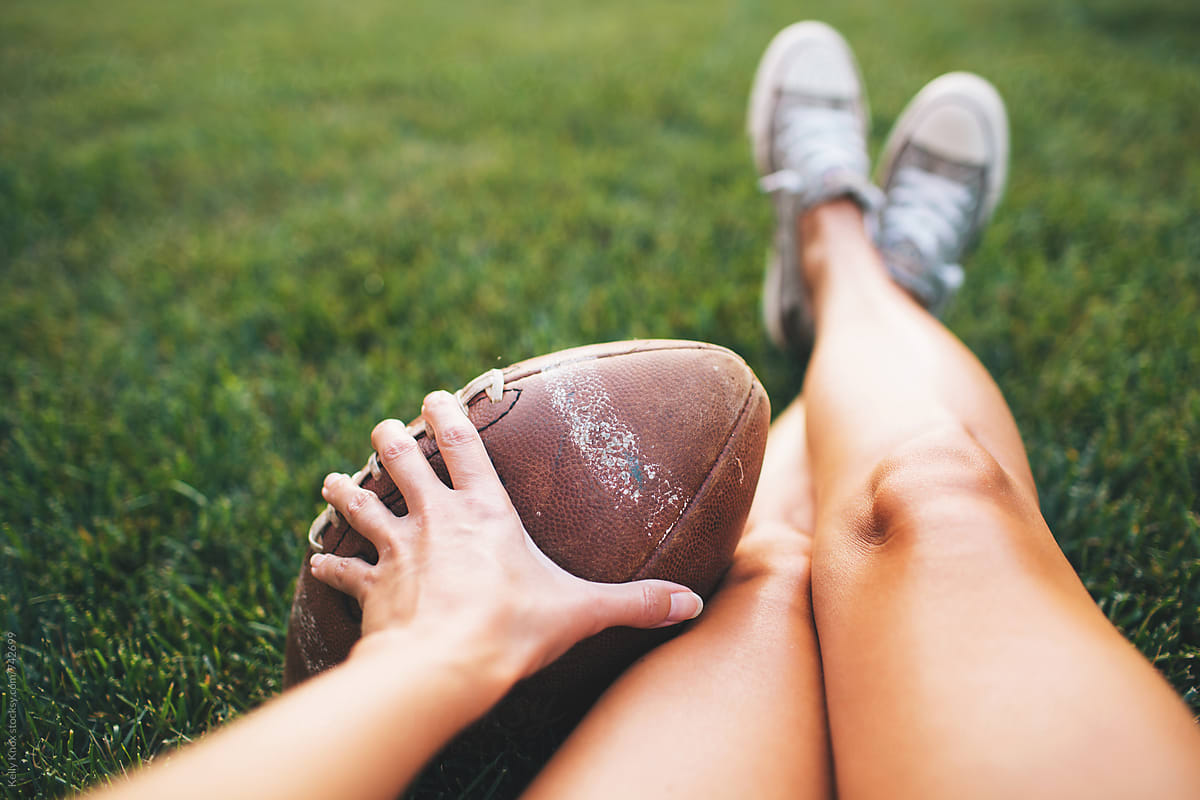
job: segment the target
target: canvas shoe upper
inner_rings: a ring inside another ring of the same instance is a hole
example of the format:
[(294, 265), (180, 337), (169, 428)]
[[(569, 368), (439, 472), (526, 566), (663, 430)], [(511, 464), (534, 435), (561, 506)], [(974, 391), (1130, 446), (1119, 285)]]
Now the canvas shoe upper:
[(750, 98), (747, 125), (762, 189), (771, 195), (776, 213), (776, 230), (768, 258), (763, 297), (764, 320), (771, 339), (781, 347), (805, 351), (812, 343), (812, 314), (799, 260), (800, 244), (796, 230), (796, 218), (808, 208), (838, 197), (850, 197), (866, 210), (879, 206), (883, 196), (868, 178), (869, 164), (865, 145), (868, 105), (857, 65), (848, 44), (834, 29), (820, 22), (796, 23), (781, 31), (770, 43), (758, 65)]
[(959, 72), (941, 76), (925, 86), (908, 105), (889, 135), (880, 164), (879, 181), (887, 197), (879, 216), (875, 239), (891, 276), (934, 314), (940, 315), (963, 282), (962, 258), (974, 247), (1003, 193), (1007, 172), (1009, 145), (1008, 123), (1002, 99), (992, 85), (977, 75)]

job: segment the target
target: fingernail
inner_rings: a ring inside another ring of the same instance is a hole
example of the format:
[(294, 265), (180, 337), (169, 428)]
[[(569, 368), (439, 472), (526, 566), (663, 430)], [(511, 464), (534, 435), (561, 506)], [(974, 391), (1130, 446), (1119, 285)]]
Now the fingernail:
[(703, 599), (692, 591), (674, 592), (670, 598), (670, 610), (666, 622), (671, 623), (681, 622), (697, 618), (703, 609)]
[(325, 477), (323, 481), (323, 486), (327, 487), (331, 486), (338, 476), (340, 474), (336, 472), (332, 472)]
[[(310, 567), (315, 569), (319, 567), (320, 565), (327, 557), (325, 554), (321, 554), (317, 553), (312, 556), (310, 560)], [(672, 610), (674, 607), (672, 605)]]

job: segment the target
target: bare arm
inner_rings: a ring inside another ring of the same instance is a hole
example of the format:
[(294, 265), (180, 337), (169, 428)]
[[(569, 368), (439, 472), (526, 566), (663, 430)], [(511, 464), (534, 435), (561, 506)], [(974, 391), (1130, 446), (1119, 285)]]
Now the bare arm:
[(442, 485), (401, 423), (389, 419), (377, 426), (371, 438), (381, 461), (404, 496), (411, 513), (398, 519), (375, 495), (355, 486), (345, 475), (329, 475), (323, 496), (378, 548), (379, 564), (330, 556), (314, 556), (314, 576), (356, 597), (363, 607), (363, 636), (347, 661), (189, 747), (101, 793), (104, 798), (169, 797), (394, 797), (453, 735), (487, 711), (519, 679), (544, 666), (581, 639), (612, 625), (655, 627), (690, 619), (700, 612), (700, 599), (682, 586), (657, 580), (615, 585), (585, 582), (556, 567), (530, 540), (491, 465), (477, 433), (452, 396), (441, 391), (427, 396), (423, 414), (437, 439), (455, 488)]
[(399, 635), (386, 646), (356, 652), (352, 658), (220, 730), (102, 793), (105, 798), (223, 797), (370, 798), (395, 797), (401, 789), (455, 732), (486, 711), (504, 692), (511, 678), (465, 658), (453, 659), (441, 643), (421, 642), (407, 648)]

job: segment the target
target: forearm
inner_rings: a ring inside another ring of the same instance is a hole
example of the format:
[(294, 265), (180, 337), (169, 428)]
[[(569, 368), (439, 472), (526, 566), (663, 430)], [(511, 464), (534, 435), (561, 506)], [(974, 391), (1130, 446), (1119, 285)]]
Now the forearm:
[(389, 639), (367, 645), (347, 661), (278, 698), (227, 727), (103, 792), (103, 798), (219, 797), (362, 798), (393, 798), (453, 735), (487, 711), (513, 683), (511, 677), (477, 657), (463, 654), (463, 649), (394, 635)]
[(475, 429), (456, 399), (445, 392), (431, 394), (423, 409), (455, 487), (449, 489), (435, 473), (404, 424), (391, 419), (377, 426), (371, 437), (381, 462), (406, 500), (410, 513), (398, 518), (378, 498), (341, 474), (327, 476), (323, 497), (377, 548), (378, 563), (326, 554), (312, 558), (313, 576), (358, 601), (364, 634), (349, 659), (236, 722), (100, 793), (106, 798), (368, 798), (393, 798), (456, 733), (489, 710), (517, 680), (555, 659), (576, 642), (612, 625), (654, 628), (696, 617), (703, 601), (685, 586), (662, 581), (609, 584), (588, 582), (564, 571), (538, 550), (523, 527)]

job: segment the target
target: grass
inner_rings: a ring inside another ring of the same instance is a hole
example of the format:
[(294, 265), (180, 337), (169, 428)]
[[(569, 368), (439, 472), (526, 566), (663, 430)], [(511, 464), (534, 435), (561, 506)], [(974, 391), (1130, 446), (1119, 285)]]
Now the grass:
[[(740, 117), (753, 68), (769, 36), (800, 13), (835, 23), (855, 45), (872, 95), (874, 147), (914, 90), (938, 72), (967, 67), (989, 76), (1009, 99), (1015, 151), (1009, 192), (949, 321), (998, 379), (1024, 432), (1050, 526), (1101, 608), (1192, 704), (1200, 710), (1200, 387), (1200, 158), (1200, 53), (1193, 45), (1200, 12), (1185, 0), (1004, 0), (817, 3), (632, 2), (415, 3), (205, 0), (190, 4), (9, 0), (0, 9), (0, 600), (10, 638), (3, 718), (15, 718), (16, 760), (0, 752), (12, 795), (59, 795), (139, 763), (255, 705), (279, 691), (286, 608), (323, 473), (361, 464), (374, 420), (412, 414), (427, 389), (457, 386), (487, 366), (585, 342), (643, 336), (694, 338), (727, 344), (748, 358), (780, 407), (800, 388), (800, 369), (766, 347), (757, 314), (758, 280), (772, 215), (755, 188)], [(502, 757), (477, 776), (471, 794), (501, 793), (510, 766)], [(429, 795), (464, 790), (434, 775)]]

